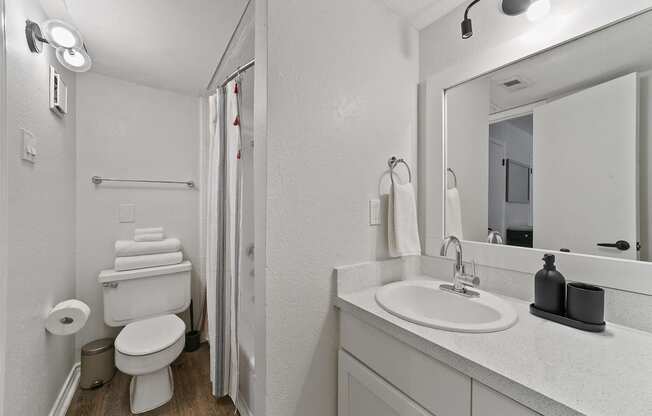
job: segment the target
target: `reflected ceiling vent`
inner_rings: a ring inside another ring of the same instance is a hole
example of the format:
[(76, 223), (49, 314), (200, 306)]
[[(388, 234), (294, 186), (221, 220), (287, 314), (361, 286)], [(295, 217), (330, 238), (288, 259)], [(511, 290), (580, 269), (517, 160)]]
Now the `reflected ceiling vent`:
[(509, 91), (515, 91), (527, 88), (531, 84), (521, 77), (515, 76), (505, 80), (500, 81), (498, 84)]

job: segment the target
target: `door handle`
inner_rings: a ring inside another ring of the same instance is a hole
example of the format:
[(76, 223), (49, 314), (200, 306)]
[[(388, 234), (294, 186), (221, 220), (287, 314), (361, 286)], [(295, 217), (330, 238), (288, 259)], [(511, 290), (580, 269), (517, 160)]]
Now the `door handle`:
[(617, 248), (618, 250), (625, 251), (629, 250), (631, 246), (628, 242), (623, 240), (620, 240), (615, 243), (598, 243), (597, 246), (611, 248)]

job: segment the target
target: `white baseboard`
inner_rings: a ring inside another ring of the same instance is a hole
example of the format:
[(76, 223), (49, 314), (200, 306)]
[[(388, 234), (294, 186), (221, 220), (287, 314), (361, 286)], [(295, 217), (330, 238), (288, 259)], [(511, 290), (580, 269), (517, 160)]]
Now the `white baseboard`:
[(70, 405), (75, 392), (76, 392), (79, 383), (80, 375), (80, 363), (74, 364), (63, 385), (50, 411), (49, 416), (65, 416)]
[(238, 393), (238, 397), (235, 405), (241, 416), (253, 416), (253, 414), (249, 408), (246, 402), (242, 399), (242, 395)]

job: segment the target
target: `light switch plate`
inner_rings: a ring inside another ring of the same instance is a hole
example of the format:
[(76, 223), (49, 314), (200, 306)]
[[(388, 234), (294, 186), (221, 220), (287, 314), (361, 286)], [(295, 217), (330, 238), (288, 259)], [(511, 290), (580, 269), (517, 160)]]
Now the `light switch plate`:
[(371, 226), (376, 225), (380, 225), (381, 224), (380, 213), (380, 200), (378, 199), (373, 199), (369, 200), (369, 225)]
[(119, 208), (119, 223), (135, 223), (135, 204), (121, 204)]
[(32, 163), (36, 163), (37, 153), (37, 140), (32, 133), (22, 128), (22, 151), (21, 158), (26, 161)]

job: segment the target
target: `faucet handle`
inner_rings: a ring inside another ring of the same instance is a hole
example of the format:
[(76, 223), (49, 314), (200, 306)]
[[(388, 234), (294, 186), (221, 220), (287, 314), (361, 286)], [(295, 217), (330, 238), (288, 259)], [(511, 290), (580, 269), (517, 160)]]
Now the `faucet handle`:
[(458, 277), (458, 281), (463, 284), (463, 285), (469, 287), (476, 288), (480, 285), (480, 280), (478, 276), (472, 275), (463, 274)]
[(464, 267), (461, 274), (460, 272), (459, 281), (464, 285), (470, 287), (477, 288), (480, 283), (480, 279), (477, 272), (477, 264), (475, 259), (471, 261), (472, 273), (467, 275), (465, 272)]

